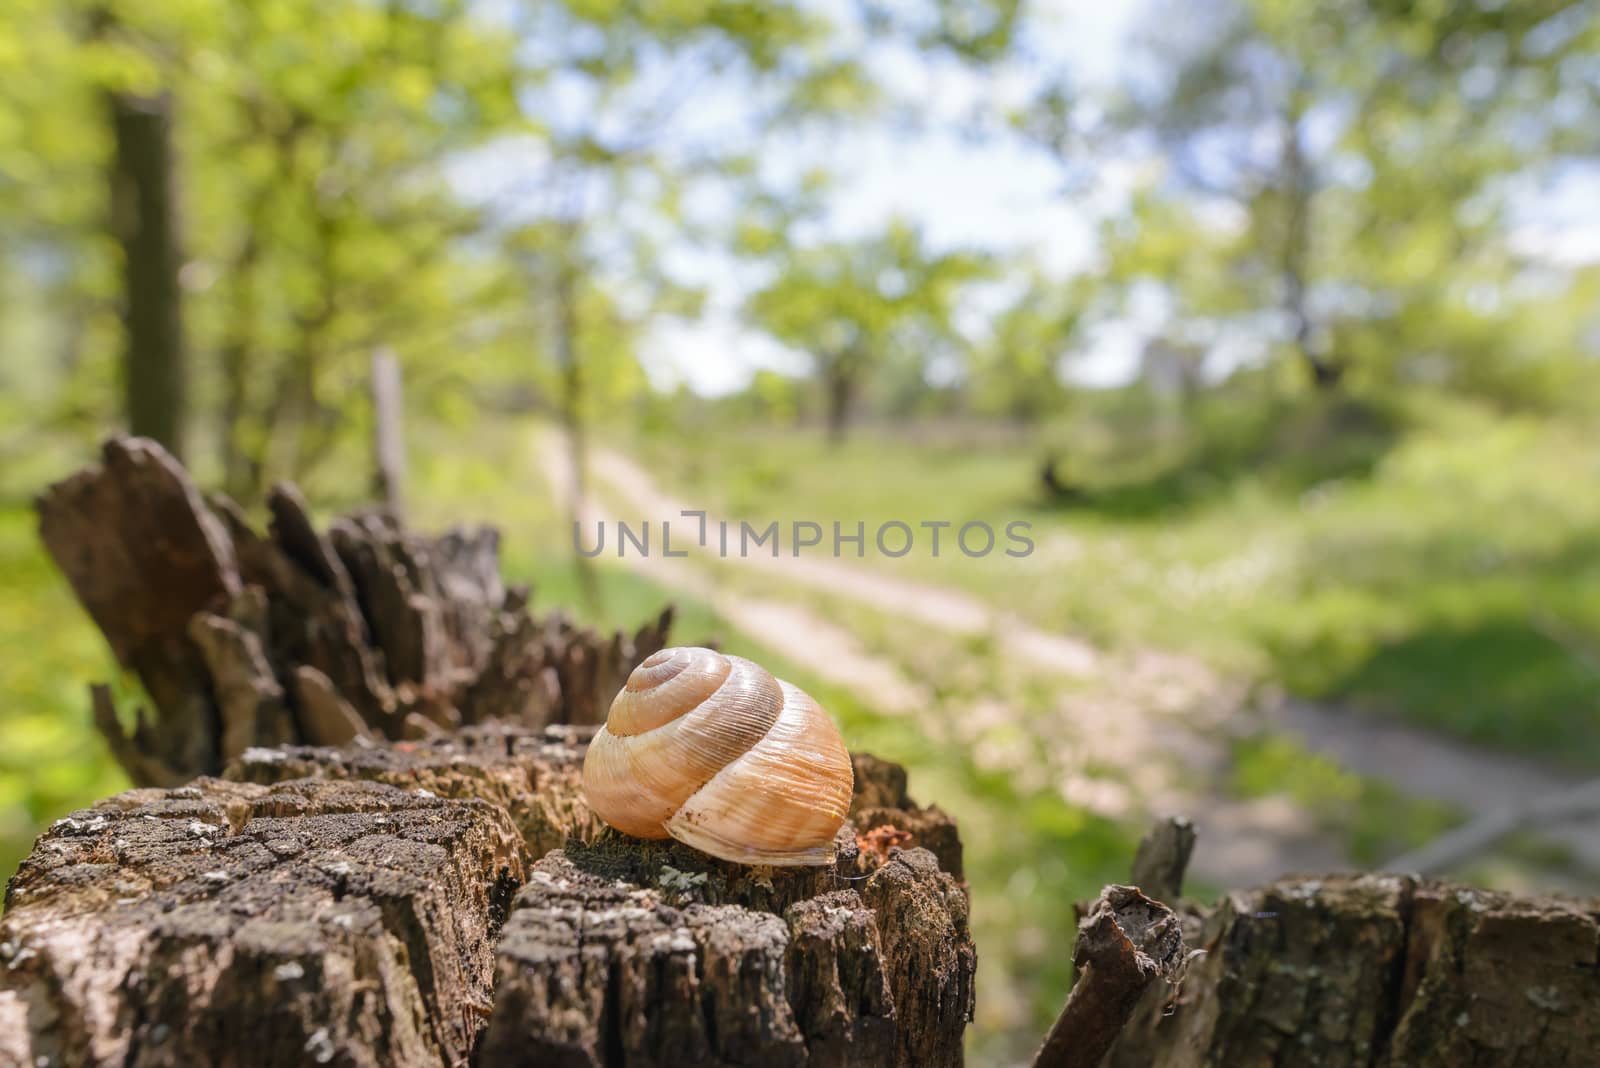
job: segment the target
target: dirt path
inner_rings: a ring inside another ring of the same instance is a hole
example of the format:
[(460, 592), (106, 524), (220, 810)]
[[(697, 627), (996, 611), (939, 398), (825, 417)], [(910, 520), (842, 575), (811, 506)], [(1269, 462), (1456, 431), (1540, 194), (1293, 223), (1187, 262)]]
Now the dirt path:
[[(811, 557), (774, 556), (757, 553), (746, 557), (730, 556), (728, 560), (826, 593), (894, 611), (906, 619), (962, 635), (991, 634), (1040, 668), (1069, 675), (1091, 675), (1102, 665), (1095, 647), (1081, 640), (1040, 630), (965, 593), (886, 576), (842, 561)], [(618, 451), (601, 448), (591, 454), (592, 473), (615, 489), (630, 508), (654, 521), (677, 520), (689, 506), (660, 491), (647, 471)], [(720, 517), (707, 515), (707, 523), (715, 525)]]
[[(1298, 737), (1308, 748), (1372, 778), (1388, 782), (1409, 795), (1446, 802), (1479, 816), (1517, 807), (1547, 794), (1575, 790), (1589, 779), (1530, 759), (1472, 746), (1420, 729), (1377, 719), (1354, 711), (1334, 712), (1307, 701), (1291, 699), (1277, 702), (1268, 709), (1267, 718), (1274, 728)], [(1541, 833), (1571, 848), (1587, 867), (1600, 870), (1600, 826), (1592, 820), (1562, 828), (1550, 828)]]
[[(990, 635), (1019, 670), (1071, 678), (1053, 721), (1028, 727), (1058, 733), (1070, 754), (1057, 785), (1070, 800), (1115, 815), (1183, 810), (1195, 816), (1208, 843), (1197, 855), (1197, 876), (1222, 885), (1242, 885), (1292, 870), (1335, 868), (1345, 863), (1342, 850), (1317, 827), (1314, 816), (1277, 797), (1245, 802), (1223, 796), (1227, 736), (1240, 730), (1246, 690), (1191, 657), (1149, 650), (1131, 656), (1111, 655), (1073, 637), (1046, 631), (962, 592), (888, 576), (846, 561), (757, 555), (728, 557), (724, 563), (956, 635)], [(1388, 783), (1409, 796), (1450, 803), (1473, 817), (1514, 806), (1581, 780), (1535, 762), (1475, 748), (1422, 731), (1300, 701), (1276, 701), (1246, 714), (1243, 729), (1266, 727), (1296, 736), (1308, 748), (1363, 776)], [(629, 555), (624, 562), (671, 589), (706, 600), (732, 624), (826, 679), (855, 687), (869, 703), (893, 714), (931, 705), (931, 693), (887, 659), (869, 654), (848, 627), (792, 601), (735, 595), (687, 560)], [(591, 472), (626, 508), (608, 513), (591, 498), (586, 504), (588, 522), (603, 515), (678, 521), (688, 506), (660, 490), (646, 470), (615, 450), (601, 448), (591, 454)], [(1600, 826), (1550, 828), (1545, 836), (1570, 850), (1581, 867), (1600, 872)], [(552, 486), (566, 486), (565, 450), (558, 437), (547, 434), (538, 448)], [(1004, 708), (975, 711), (963, 721), (1008, 714)], [(1114, 779), (1097, 769), (1119, 769)]]
[[(681, 559), (629, 554), (622, 563), (671, 591), (703, 601), (739, 630), (832, 683), (848, 687), (867, 696), (867, 703), (886, 714), (899, 715), (931, 704), (932, 697), (925, 688), (913, 683), (891, 664), (864, 651), (853, 633), (798, 605), (742, 596), (713, 581), (701, 570)], [(552, 433), (541, 436), (535, 450), (546, 482), (557, 502), (571, 500), (570, 468), (563, 439)], [(605, 513), (590, 490), (579, 506), (583, 525), (590, 528)]]

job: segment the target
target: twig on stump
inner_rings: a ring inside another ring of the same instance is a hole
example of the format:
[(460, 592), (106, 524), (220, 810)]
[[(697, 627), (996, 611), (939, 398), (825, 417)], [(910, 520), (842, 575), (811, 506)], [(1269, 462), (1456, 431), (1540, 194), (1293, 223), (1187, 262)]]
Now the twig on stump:
[(1131, 870), (1131, 882), (1157, 901), (1174, 902), (1181, 896), (1184, 877), (1196, 843), (1196, 832), (1192, 822), (1187, 817), (1175, 816), (1158, 821), (1140, 841)]
[(1135, 887), (1115, 885), (1106, 887), (1079, 927), (1074, 962), (1079, 977), (1036, 1057), (1035, 1068), (1097, 1068), (1148, 989), (1157, 979), (1176, 982), (1187, 956), (1178, 918), (1169, 907), (1151, 899)]

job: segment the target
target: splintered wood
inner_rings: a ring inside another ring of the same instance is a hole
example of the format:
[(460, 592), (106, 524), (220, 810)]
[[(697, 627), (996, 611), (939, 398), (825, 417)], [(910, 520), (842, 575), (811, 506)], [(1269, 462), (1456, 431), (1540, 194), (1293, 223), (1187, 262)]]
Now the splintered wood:
[(354, 738), (413, 738), (493, 719), (528, 725), (602, 722), (608, 703), (634, 666), (666, 643), (671, 609), (631, 634), (601, 635), (553, 615), (541, 619), (528, 614), (526, 590), (505, 587), (498, 571), (498, 532), (482, 525), (425, 538), (379, 511), (339, 517), (319, 532), (293, 485), (276, 487), (267, 502), (271, 520), (266, 535), (253, 530), (236, 504), (222, 497), (203, 498), (184, 468), (152, 441), (118, 438), (105, 444), (102, 461), (51, 487), (37, 502), (42, 539), (123, 666), (138, 674), (155, 708), (136, 712), (134, 730), (125, 731), (107, 689), (94, 690), (95, 721), (131, 778), (140, 785), (178, 785), (198, 775), (214, 775), (248, 748), (288, 743), (339, 744)]

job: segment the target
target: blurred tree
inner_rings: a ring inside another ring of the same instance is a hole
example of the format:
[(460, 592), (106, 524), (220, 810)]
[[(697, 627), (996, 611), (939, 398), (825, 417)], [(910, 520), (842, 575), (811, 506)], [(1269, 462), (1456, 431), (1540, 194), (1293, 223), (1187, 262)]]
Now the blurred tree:
[[(1190, 3), (1144, 22), (1142, 49), (1104, 123), (1072, 125), (1070, 101), (1057, 85), (1041, 95), (1023, 124), (1060, 150), (1090, 143), (1163, 163), (1147, 174), (1128, 214), (1111, 219), (1112, 274), (1123, 287), (1158, 284), (1168, 295), (1173, 317), (1213, 337), (1229, 329), (1274, 337), (1322, 387), (1338, 384), (1348, 366), (1376, 380), (1396, 380), (1442, 361), (1446, 377), (1463, 384), (1475, 377), (1472, 367), (1509, 357), (1484, 348), (1483, 307), (1507, 297), (1521, 259), (1510, 242), (1517, 182), (1597, 146), (1593, 54), (1600, 37), (1600, 18), (1591, 4), (1560, 0), (1495, 5), (1462, 0), (1425, 7), (1377, 0), (1354, 0), (1308, 8), (1282, 0), (1211, 0), (1198, 11)], [(1464, 318), (1475, 323), (1469, 331), (1448, 326)]]
[(984, 275), (989, 267), (983, 257), (967, 251), (935, 252), (929, 248), (918, 230), (898, 220), (878, 234), (859, 240), (783, 249), (776, 279), (750, 297), (746, 310), (751, 320), (778, 340), (810, 354), (823, 391), (828, 435), (836, 442), (844, 439), (852, 409), (870, 372), (885, 361), (898, 360), (922, 366), (933, 356), (959, 348), (963, 342), (954, 322), (957, 301), (965, 285)]
[(692, 212), (695, 200), (735, 201), (755, 170), (750, 151), (772, 129), (832, 110), (852, 108), (868, 94), (855, 63), (829, 49), (831, 23), (802, 4), (716, 0), (686, 5), (572, 0), (521, 8), (516, 26), (526, 44), (521, 57), (520, 102), (543, 136), (539, 162), (522, 176), (522, 209), (536, 220), (519, 237), (528, 279), (543, 287), (548, 343), (561, 372), (556, 404), (568, 438), (574, 515), (584, 492), (586, 424), (594, 406), (589, 395), (605, 372), (605, 353), (594, 345), (582, 294), (605, 280), (618, 296), (610, 310), (630, 322), (698, 308), (699, 290), (680, 281), (661, 259), (668, 237), (681, 246), (714, 238), (718, 227)]
[(364, 384), (371, 350), (390, 345), (418, 386), (407, 395), (435, 399), (452, 372), (439, 361), (506, 292), (505, 280), (473, 269), (464, 244), (484, 227), (481, 214), (463, 205), (450, 186), (448, 168), (457, 155), (521, 127), (512, 92), (513, 39), (506, 30), (474, 15), (466, 4), (384, 5), (279, 0), (271, 5), (231, 7), (220, 34), (233, 64), (204, 67), (212, 88), (212, 133), (227, 149), (226, 166), (204, 169), (201, 210), (216, 237), (208, 274), (217, 282), (215, 308), (228, 310), (209, 323), (222, 354), (218, 435), (231, 485), (247, 494), (278, 473), (303, 476), (330, 455), (367, 409)]
[(164, 93), (146, 98), (109, 91), (105, 100), (115, 140), (109, 186), (111, 227), (120, 247), (122, 262), (122, 315), (126, 337), (123, 367), (127, 425), (131, 433), (155, 439), (182, 457), (187, 392), (180, 278), (182, 260), (172, 142), (172, 97)]
[[(306, 474), (353, 432), (366, 409), (365, 368), (373, 345), (391, 342), (411, 371), (421, 375), (505, 282), (478, 269), (462, 246), (480, 222), (453, 193), (446, 166), (464, 149), (492, 138), (519, 121), (511, 92), (510, 33), (456, 0), (424, 6), (287, 0), (237, 6), (220, 0), (112, 0), (74, 5), (22, 0), (0, 13), (0, 146), (0, 224), (25, 241), (24, 272), (52, 295), (50, 313), (74, 358), (50, 366), (34, 357), (33, 377), (57, 383), (57, 410), (104, 404), (101, 335), (76, 327), (112, 302), (118, 258), (127, 270), (128, 350), (142, 368), (127, 376), (137, 429), (173, 440), (176, 404), (185, 391), (215, 419), (208, 425), (230, 490), (251, 494), (268, 478)], [(120, 176), (115, 212), (104, 212), (106, 173)], [(191, 373), (179, 374), (180, 332), (192, 344)], [(191, 243), (180, 258), (173, 238), (179, 217)], [(164, 162), (158, 149), (163, 132), (172, 144)], [(186, 314), (177, 312), (180, 279)]]
[[(0, 336), (29, 339), (5, 377), (28, 384), (29, 409), (65, 424), (102, 425), (122, 403), (110, 389), (119, 343), (161, 329), (163, 340), (133, 347), (151, 366), (126, 378), (141, 389), (138, 427), (176, 442), (183, 396), (201, 416), (189, 425), (199, 468), (247, 498), (276, 477), (313, 475), (343, 445), (366, 437), (368, 356), (376, 345), (392, 346), (405, 369), (411, 403), (457, 418), (465, 398), (504, 402), (558, 358), (568, 372), (547, 392), (575, 418), (601, 375), (583, 319), (597, 286), (610, 293), (602, 305), (632, 329), (653, 317), (698, 308), (684, 260), (732, 241), (729, 207), (747, 198), (776, 135), (863, 113), (880, 98), (864, 57), (889, 34), (916, 50), (982, 61), (1004, 50), (1019, 8), (1012, 0), (825, 8), (802, 2), (659, 4), (583, 0), (531, 5), (369, 3), (364, 0), (16, 0), (0, 8), (0, 225), (8, 235), (0, 268), (13, 309)], [(166, 234), (160, 271), (136, 264), (106, 212), (106, 175), (119, 167), (117, 124), (106, 122), (106, 99), (165, 108), (170, 176), (146, 188), (181, 191), (159, 226), (127, 231), (129, 239)], [(514, 335), (529, 282), (549, 286), (539, 329)], [(120, 278), (153, 292), (119, 302)], [(122, 332), (113, 314), (121, 303), (133, 317)], [(173, 242), (181, 219), (187, 249)]]
[(967, 384), (973, 407), (980, 412), (1000, 415), (1020, 423), (1032, 423), (1062, 408), (1066, 393), (1060, 370), (1076, 340), (1087, 310), (1089, 290), (1085, 280), (1063, 282), (1053, 279), (1035, 267), (1028, 270), (1017, 294), (992, 320), (989, 338), (973, 350)]

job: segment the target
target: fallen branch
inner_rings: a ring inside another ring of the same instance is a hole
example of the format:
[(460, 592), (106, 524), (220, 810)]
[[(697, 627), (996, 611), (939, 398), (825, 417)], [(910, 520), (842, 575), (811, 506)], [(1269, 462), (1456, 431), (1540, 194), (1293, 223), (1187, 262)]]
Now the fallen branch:
[(1384, 866), (1386, 870), (1427, 875), (1436, 874), (1457, 866), (1512, 833), (1535, 824), (1557, 824), (1590, 816), (1600, 811), (1600, 778), (1569, 789), (1546, 795), (1519, 806), (1512, 806), (1492, 812), (1442, 835), (1420, 848), (1397, 857)]

